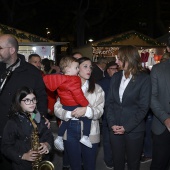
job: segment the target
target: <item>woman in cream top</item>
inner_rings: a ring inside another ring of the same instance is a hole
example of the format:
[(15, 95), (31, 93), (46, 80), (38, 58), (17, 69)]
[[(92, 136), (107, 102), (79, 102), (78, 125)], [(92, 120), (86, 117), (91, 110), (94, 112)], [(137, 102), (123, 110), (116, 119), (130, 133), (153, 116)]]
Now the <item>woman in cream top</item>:
[[(96, 158), (98, 148), (98, 144), (100, 141), (100, 133), (99, 120), (103, 113), (104, 103), (104, 92), (100, 86), (94, 83), (94, 81), (91, 75), (92, 71), (92, 63), (90, 59), (86, 57), (81, 57), (83, 58), (78, 59), (80, 65), (79, 66), (79, 75), (81, 79), (82, 85), (82, 90), (85, 96), (89, 102), (89, 105), (86, 107), (79, 107), (77, 108), (73, 111), (67, 111), (62, 108), (62, 106), (58, 100), (54, 107), (54, 112), (56, 116), (62, 120), (68, 121), (67, 120), (71, 119), (69, 127), (68, 127), (64, 137), (64, 149), (67, 151), (70, 165), (72, 170), (81, 170), (81, 165), (83, 162), (84, 169), (91, 170), (95, 170)], [(89, 137), (92, 144), (92, 148), (88, 148), (88, 147), (80, 143), (80, 139), (83, 131), (81, 121), (79, 121), (79, 117), (82, 117), (80, 116), (85, 116), (90, 119), (92, 119), (91, 128)]]

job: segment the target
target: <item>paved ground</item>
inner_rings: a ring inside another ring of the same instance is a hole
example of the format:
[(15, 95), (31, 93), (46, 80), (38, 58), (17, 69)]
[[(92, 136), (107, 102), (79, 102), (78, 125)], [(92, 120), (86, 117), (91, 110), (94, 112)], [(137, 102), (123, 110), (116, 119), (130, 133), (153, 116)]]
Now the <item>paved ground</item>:
[[(101, 141), (97, 157), (96, 166), (96, 170), (108, 170), (105, 166), (103, 160), (103, 152), (102, 141)], [(53, 161), (52, 161), (55, 167), (55, 170), (62, 170), (62, 158), (63, 154), (62, 153), (57, 151), (58, 150), (54, 150), (53, 157)], [(145, 163), (141, 164), (140, 169), (141, 170), (149, 170), (150, 164), (152, 162), (147, 162), (149, 163)], [(56, 136), (57, 132), (57, 128), (58, 129), (56, 124), (57, 123), (53, 122), (51, 124), (52, 131), (54, 132), (54, 136)]]

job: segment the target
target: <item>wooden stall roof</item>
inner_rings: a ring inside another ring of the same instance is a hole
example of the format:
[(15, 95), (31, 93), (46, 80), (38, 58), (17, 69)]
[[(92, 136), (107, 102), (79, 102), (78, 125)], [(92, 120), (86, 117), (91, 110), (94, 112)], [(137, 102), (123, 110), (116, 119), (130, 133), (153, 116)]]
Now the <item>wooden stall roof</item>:
[(45, 38), (32, 34), (29, 33), (24, 31), (19, 30), (15, 28), (11, 27), (1, 24), (0, 25), (0, 35), (3, 34), (11, 34), (18, 40), (19, 44), (19, 45), (23, 45), (27, 46), (32, 45), (42, 46), (49, 45), (47, 46), (58, 45), (63, 45), (68, 43), (70, 42), (56, 42), (52, 40)]
[(93, 42), (92, 45), (93, 46), (112, 46), (116, 47), (126, 45), (134, 45), (140, 47), (164, 47), (164, 44), (163, 44), (156, 40), (147, 36), (136, 31), (132, 30), (132, 31), (127, 32), (113, 36), (97, 41)]

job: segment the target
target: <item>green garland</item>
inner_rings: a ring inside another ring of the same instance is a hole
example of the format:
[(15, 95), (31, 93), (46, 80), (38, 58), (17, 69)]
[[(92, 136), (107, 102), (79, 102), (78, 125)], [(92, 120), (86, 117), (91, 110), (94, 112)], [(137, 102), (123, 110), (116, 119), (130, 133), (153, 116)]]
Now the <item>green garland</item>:
[(113, 43), (117, 43), (124, 40), (128, 39), (133, 36), (134, 36), (134, 35), (138, 37), (147, 43), (151, 45), (158, 45), (156, 46), (162, 45), (162, 44), (156, 41), (154, 41), (154, 40), (147, 37), (143, 35), (136, 32), (132, 32), (134, 31), (130, 32), (124, 34), (120, 36), (115, 37), (109, 41), (104, 42), (100, 42), (96, 45), (99, 46), (113, 45), (111, 44)]
[(39, 36), (32, 35), (28, 33), (27, 32), (28, 36), (23, 32), (17, 32), (15, 28), (13, 28), (0, 24), (0, 31), (4, 34), (11, 34), (17, 37), (17, 38), (30, 40), (32, 42), (47, 42), (49, 41), (44, 39), (46, 38), (37, 37)]

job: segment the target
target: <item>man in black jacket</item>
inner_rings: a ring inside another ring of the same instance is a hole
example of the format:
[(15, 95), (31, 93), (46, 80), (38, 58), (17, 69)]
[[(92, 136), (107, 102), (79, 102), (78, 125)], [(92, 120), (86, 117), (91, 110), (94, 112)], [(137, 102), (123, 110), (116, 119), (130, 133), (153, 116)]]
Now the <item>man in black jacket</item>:
[[(152, 91), (151, 100), (151, 108), (153, 112), (152, 132), (153, 132), (152, 138), (153, 140), (152, 163), (151, 164), (150, 170), (162, 170), (169, 169), (170, 155), (169, 157), (170, 147), (170, 85), (170, 58), (165, 61), (160, 63), (153, 66), (151, 72)], [(169, 41), (167, 45), (167, 51), (170, 52), (170, 39), (167, 41)]]
[(106, 58), (104, 57), (98, 57), (96, 65), (95, 63), (93, 69), (92, 74), (96, 83), (104, 77), (105, 77), (105, 68), (107, 63), (108, 63)]
[[(25, 61), (25, 59), (17, 54), (18, 50), (18, 41), (11, 35), (5, 34), (1, 36), (0, 37), (0, 118), (1, 116), (0, 123), (0, 141), (1, 143), (2, 133), (5, 125), (8, 119), (8, 114), (11, 103), (11, 101), (17, 89), (23, 87), (21, 86), (26, 86), (31, 88), (34, 89), (37, 95), (38, 104), (37, 105), (39, 110), (41, 114), (46, 114), (47, 112), (47, 97), (44, 84), (40, 73), (39, 70), (32, 65)], [(11, 170), (11, 167), (9, 161), (3, 156), (1, 156), (0, 162), (0, 166), (2, 169)]]

